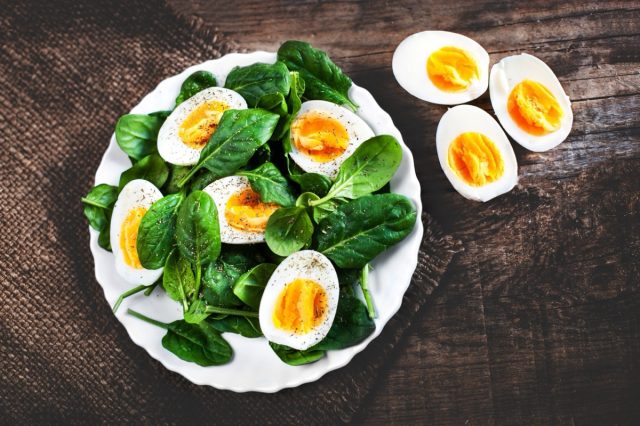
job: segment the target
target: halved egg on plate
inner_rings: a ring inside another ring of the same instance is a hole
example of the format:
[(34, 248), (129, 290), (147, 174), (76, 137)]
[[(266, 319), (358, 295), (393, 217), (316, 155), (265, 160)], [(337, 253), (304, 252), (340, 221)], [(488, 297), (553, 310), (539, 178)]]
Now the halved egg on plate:
[(162, 268), (154, 270), (145, 269), (140, 263), (137, 250), (137, 241), (138, 229), (143, 217), (152, 204), (163, 197), (159, 189), (146, 180), (136, 179), (126, 184), (120, 193), (113, 209), (110, 227), (110, 241), (115, 260), (116, 271), (127, 283), (148, 285), (154, 283), (162, 273)]
[(517, 183), (517, 160), (507, 137), (497, 122), (490, 115), (480, 108), (468, 105), (461, 105), (449, 109), (443, 116), (438, 125), (436, 136), (437, 151), (440, 164), (445, 174), (455, 189), (466, 198), (477, 201), (487, 201), (512, 189)]
[(222, 243), (235, 244), (247, 244), (265, 242), (264, 234), (269, 217), (281, 206), (275, 204), (262, 202), (259, 194), (252, 189), (247, 178), (243, 176), (230, 176), (215, 181), (203, 189), (210, 195), (216, 204), (219, 219), (221, 239)]
[(327, 101), (314, 100), (303, 103), (300, 110), (292, 122), (290, 130), (291, 159), (305, 171), (323, 174), (331, 178), (335, 178), (342, 163), (355, 151), (358, 146), (375, 135), (366, 122), (350, 110)]
[(178, 105), (166, 120), (160, 129), (157, 140), (158, 152), (164, 160), (172, 164), (185, 166), (197, 163), (201, 151), (214, 133), (222, 115), (227, 109), (247, 109), (247, 104), (243, 97), (235, 91), (219, 87), (210, 87), (200, 92)]
[(265, 336), (269, 341), (300, 350), (305, 350), (324, 339), (332, 326), (337, 309), (339, 294), (339, 284), (337, 274), (329, 259), (319, 252), (311, 250), (304, 250), (291, 254), (275, 269), (266, 286), (259, 306), (259, 318), (260, 326)]
[(529, 54), (521, 54), (504, 58), (492, 67), (490, 75), (490, 98), (495, 113), (506, 132), (519, 144), (532, 151), (546, 151), (556, 146), (566, 139), (572, 129), (573, 115), (570, 101), (555, 74), (543, 61)]
[(424, 31), (410, 36), (403, 40), (395, 50), (392, 62), (393, 73), (399, 84), (412, 95), (428, 102), (445, 105), (455, 105), (471, 101), (479, 97), (488, 89), (488, 78), (489, 55), (483, 47), (473, 40), (460, 34), (443, 31)]

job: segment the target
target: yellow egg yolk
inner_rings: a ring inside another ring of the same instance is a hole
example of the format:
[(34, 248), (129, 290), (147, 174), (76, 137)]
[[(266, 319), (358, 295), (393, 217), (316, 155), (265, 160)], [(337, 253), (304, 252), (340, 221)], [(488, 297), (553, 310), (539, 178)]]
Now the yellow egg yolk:
[(470, 53), (462, 49), (451, 46), (446, 46), (432, 53), (427, 60), (427, 73), (429, 78), (435, 86), (441, 90), (448, 92), (458, 92), (466, 89), (471, 85), (472, 81), (479, 79), (479, 72), (478, 67), (474, 59)]
[(288, 283), (278, 296), (273, 314), (273, 322), (276, 328), (300, 334), (305, 334), (317, 327), (325, 319), (327, 308), (327, 295), (322, 286), (313, 280), (305, 278), (297, 278), (291, 282)]
[(342, 155), (348, 146), (349, 136), (347, 131), (340, 121), (330, 116), (316, 112), (309, 112), (298, 117), (291, 125), (291, 138), (294, 145), (298, 151), (308, 156), (316, 162), (324, 163), (332, 160)]
[(139, 226), (141, 221), (147, 210), (145, 207), (138, 207), (130, 210), (122, 223), (120, 237), (120, 245), (124, 260), (128, 266), (138, 269), (142, 268), (137, 251), (137, 239)]
[(249, 187), (233, 194), (226, 203), (224, 215), (227, 221), (230, 226), (236, 229), (252, 232), (264, 232), (269, 218), (279, 207), (277, 204), (262, 202), (259, 194)]
[(537, 135), (544, 135), (555, 131), (559, 129), (563, 112), (555, 96), (543, 85), (537, 82), (529, 80), (523, 80), (514, 87), (509, 96), (507, 104), (507, 110), (512, 118), (520, 128), (530, 134)]
[(504, 163), (501, 154), (493, 142), (486, 136), (480, 133), (472, 132), (467, 132), (459, 135), (450, 145), (448, 151), (448, 163), (452, 170), (468, 184), (474, 186), (481, 186), (492, 182), (500, 178), (504, 172)]
[(209, 101), (200, 105), (191, 112), (179, 127), (178, 134), (183, 143), (193, 149), (202, 149), (206, 144), (216, 129), (222, 115), (229, 107), (226, 103), (218, 101)]

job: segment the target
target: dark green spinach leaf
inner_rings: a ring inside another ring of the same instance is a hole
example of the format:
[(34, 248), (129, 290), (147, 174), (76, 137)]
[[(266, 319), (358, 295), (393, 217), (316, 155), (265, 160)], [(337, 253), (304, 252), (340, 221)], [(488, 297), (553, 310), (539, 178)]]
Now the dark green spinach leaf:
[(238, 334), (245, 337), (250, 338), (260, 337), (263, 336), (258, 319), (256, 318), (229, 315), (223, 318), (217, 319), (209, 319), (208, 321), (211, 326), (220, 332), (228, 332)]
[(265, 288), (269, 279), (273, 273), (277, 266), (276, 264), (264, 263), (258, 265), (246, 272), (236, 279), (233, 285), (233, 292), (238, 299), (248, 306), (254, 309), (259, 309), (260, 301)]
[(220, 254), (221, 244), (217, 208), (212, 198), (206, 193), (202, 191), (193, 191), (184, 201), (180, 207), (178, 214), (176, 228), (176, 240), (180, 253), (190, 262), (196, 266), (196, 273), (198, 274), (200, 267), (216, 260)]
[(278, 51), (278, 60), (283, 61), (290, 71), (298, 71), (306, 83), (305, 98), (326, 100), (341, 105), (346, 105), (356, 111), (357, 107), (349, 98), (348, 92), (352, 84), (351, 79), (332, 61), (325, 52), (314, 48), (309, 44), (301, 41), (287, 41), (281, 45)]
[(130, 157), (136, 160), (139, 160), (153, 153), (157, 152), (157, 136), (160, 128), (164, 122), (165, 118), (155, 115), (133, 114), (128, 114), (120, 117), (116, 125), (115, 133), (117, 142), (120, 148)]
[(267, 95), (280, 94), (283, 98), (289, 93), (290, 85), (289, 69), (281, 62), (277, 62), (273, 64), (257, 63), (243, 67), (235, 67), (228, 75), (225, 82), (225, 87), (237, 92), (246, 100), (249, 107), (256, 107), (261, 100)]
[(121, 191), (124, 186), (131, 181), (137, 179), (141, 179), (149, 181), (158, 188), (162, 187), (166, 181), (169, 175), (168, 167), (160, 155), (156, 154), (151, 154), (136, 162), (133, 166), (122, 173), (120, 177), (118, 190)]
[(324, 357), (326, 352), (322, 350), (309, 349), (304, 351), (300, 351), (289, 347), (271, 342), (268, 342), (271, 348), (282, 361), (289, 365), (298, 366), (315, 362)]
[(203, 277), (204, 289), (204, 297), (209, 305), (213, 306), (228, 307), (237, 307), (243, 304), (236, 296), (233, 291), (233, 285), (236, 279), (238, 279), (245, 270), (219, 259), (218, 261), (210, 263), (205, 270)]
[(277, 209), (269, 218), (265, 232), (265, 239), (268, 246), (275, 254), (282, 256), (287, 256), (305, 247), (310, 245), (314, 229), (312, 222), (305, 208), (303, 207), (291, 207)]
[(316, 232), (317, 244), (317, 249), (328, 257), (340, 268), (361, 268), (383, 251), (400, 241), (408, 235), (414, 227), (416, 219), (416, 209), (408, 198), (398, 194), (381, 194), (365, 196), (339, 206), (335, 211), (324, 218), (320, 223)]
[(143, 267), (150, 269), (157, 269), (163, 267), (174, 245), (177, 214), (184, 197), (181, 193), (168, 195), (155, 202), (144, 215), (139, 225), (136, 245), (139, 259)]
[(237, 174), (247, 177), (253, 190), (259, 193), (262, 202), (267, 203), (275, 203), (285, 207), (290, 207), (295, 203), (295, 199), (288, 181), (273, 163), (267, 162), (253, 170), (242, 171)]
[[(177, 184), (190, 172), (190, 167), (186, 166), (175, 165), (167, 163), (169, 170), (169, 176), (162, 190), (163, 194), (172, 194), (180, 192), (181, 188)], [(198, 189), (203, 189), (203, 187)]]
[(98, 231), (102, 231), (108, 225), (112, 209), (118, 195), (118, 188), (107, 184), (99, 184), (92, 188), (88, 194), (80, 200), (84, 203), (83, 213), (88, 220), (91, 227)]
[(217, 82), (214, 75), (207, 71), (197, 71), (192, 74), (182, 83), (180, 91), (175, 101), (176, 106), (203, 90), (207, 88), (216, 86)]
[(192, 299), (197, 296), (196, 291), (196, 282), (190, 262), (182, 256), (178, 250), (174, 250), (168, 257), (164, 268), (162, 285), (168, 296), (172, 299), (181, 303), (185, 312), (189, 309), (189, 304)]

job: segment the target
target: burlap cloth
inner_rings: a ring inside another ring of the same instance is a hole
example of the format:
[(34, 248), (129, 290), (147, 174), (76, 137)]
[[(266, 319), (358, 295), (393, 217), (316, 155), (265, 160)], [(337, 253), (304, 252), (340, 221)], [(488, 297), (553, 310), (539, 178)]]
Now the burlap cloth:
[(195, 35), (189, 26), (172, 15), (161, 0), (106, 2), (87, 4), (53, 2), (29, 3), (3, 0), (0, 10), (0, 171), (0, 284), (0, 412), (2, 423), (26, 422), (103, 423), (143, 422), (148, 423), (194, 423), (199, 419), (212, 423), (289, 423), (303, 420), (307, 423), (332, 423), (351, 420), (413, 317), (440, 280), (458, 245), (440, 232), (427, 215), (423, 219), (426, 228), (419, 266), (400, 312), (389, 322), (382, 335), (348, 365), (316, 382), (273, 394), (239, 394), (196, 385), (165, 369), (132, 342), (109, 308), (94, 277), (93, 261), (88, 248), (88, 228), (79, 199), (93, 184), (93, 177), (119, 115), (126, 112), (163, 79), (187, 67), (238, 48), (221, 43), (212, 36)]

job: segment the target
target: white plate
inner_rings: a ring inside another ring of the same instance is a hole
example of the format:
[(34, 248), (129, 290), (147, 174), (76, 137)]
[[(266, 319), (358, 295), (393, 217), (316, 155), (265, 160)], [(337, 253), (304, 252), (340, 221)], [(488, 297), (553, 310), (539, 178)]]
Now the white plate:
[[(418, 220), (413, 231), (405, 240), (376, 258), (372, 263), (373, 270), (370, 275), (370, 288), (378, 315), (375, 332), (359, 345), (337, 351), (329, 351), (324, 359), (312, 364), (294, 367), (283, 363), (270, 348), (265, 338), (250, 339), (231, 333), (223, 334), (235, 351), (233, 361), (223, 366), (205, 367), (183, 361), (162, 347), (161, 340), (165, 331), (126, 314), (127, 308), (131, 308), (158, 320), (168, 322), (182, 318), (181, 307), (160, 290), (155, 290), (149, 298), (140, 294), (125, 300), (116, 315), (134, 342), (169, 369), (180, 374), (194, 383), (240, 392), (252, 391), (271, 392), (317, 380), (328, 372), (344, 366), (379, 334), (386, 323), (398, 310), (417, 264), (417, 255), (423, 232), (420, 216), (422, 209), (419, 183), (415, 172), (412, 154), (402, 140), (401, 135), (388, 114), (382, 110), (368, 91), (354, 84), (349, 91), (350, 98), (360, 106), (358, 113), (371, 127), (376, 134), (390, 134), (397, 138), (403, 149), (403, 160), (391, 184), (392, 191), (409, 197), (417, 208)], [(180, 74), (164, 80), (133, 109), (130, 113), (150, 113), (155, 111), (172, 109), (181, 84), (187, 76), (198, 70), (207, 70), (215, 75), (219, 85), (223, 86), (227, 74), (234, 66), (243, 66), (258, 62), (273, 63), (276, 59), (276, 53), (258, 51), (250, 54), (231, 54), (190, 67)], [(113, 305), (121, 293), (132, 287), (116, 275), (113, 254), (97, 246), (98, 233), (91, 228), (90, 244), (95, 263), (96, 278), (102, 287), (109, 305)], [(113, 135), (96, 174), (96, 182), (117, 185), (120, 173), (130, 167), (130, 161), (117, 145)]]

